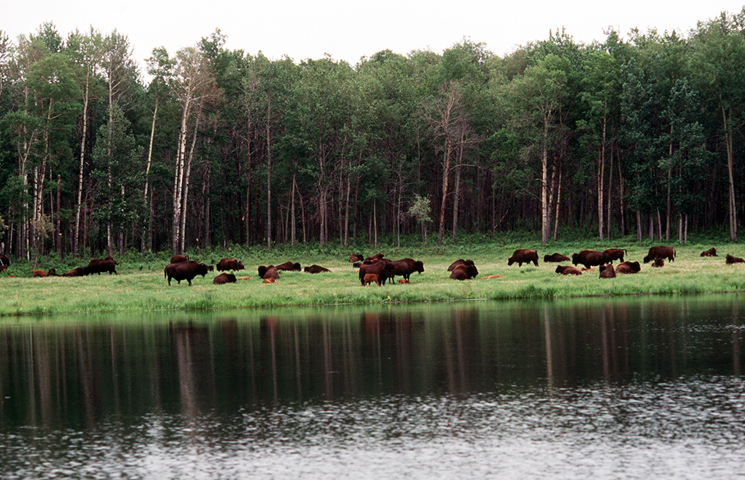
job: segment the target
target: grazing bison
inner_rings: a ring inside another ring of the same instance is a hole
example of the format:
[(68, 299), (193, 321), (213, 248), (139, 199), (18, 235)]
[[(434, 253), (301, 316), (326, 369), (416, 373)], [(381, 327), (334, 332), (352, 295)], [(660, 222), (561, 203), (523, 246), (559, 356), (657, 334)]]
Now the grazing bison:
[(667, 258), (670, 262), (674, 261), (675, 255), (676, 253), (674, 247), (660, 246), (654, 246), (649, 249), (648, 255), (644, 257), (643, 262), (647, 263), (657, 257), (663, 259)]
[(718, 256), (716, 252), (716, 248), (713, 247), (709, 249), (702, 252), (701, 252), (700, 256), (703, 257), (714, 257)]
[(470, 264), (465, 264), (457, 266), (451, 273), (449, 278), (457, 280), (466, 280), (474, 278), (478, 275), (478, 271), (475, 265), (471, 262)]
[(236, 283), (237, 280), (234, 274), (230, 273), (221, 273), (213, 278), (213, 284), (218, 285), (223, 285), (229, 283)]
[(235, 271), (244, 269), (244, 265), (239, 261), (235, 259), (229, 258), (222, 258), (218, 263), (216, 267), (217, 271), (224, 271), (231, 270)]
[(364, 263), (359, 270), (359, 278), (363, 286), (364, 284), (364, 275), (371, 273), (379, 275), (379, 280), (382, 285), (385, 285), (385, 282), (394, 275), (395, 267), (391, 261), (389, 260), (380, 259), (368, 264)]
[(61, 275), (61, 276), (66, 277), (76, 277), (89, 275), (88, 274), (87, 270), (86, 272), (86, 267), (77, 267), (73, 269)]
[(394, 273), (390, 276), (392, 281), (396, 275), (402, 276), (406, 281), (410, 280), (410, 275), (415, 272), (422, 273), (424, 272), (423, 261), (416, 261), (411, 258), (406, 258), (399, 260), (392, 262), (394, 266)]
[(634, 274), (640, 272), (640, 265), (638, 261), (632, 262), (627, 261), (619, 264), (616, 268), (616, 274)]
[(518, 263), (519, 267), (521, 267), (523, 263), (528, 263), (533, 262), (537, 268), (538, 264), (538, 255), (536, 251), (527, 249), (518, 249), (513, 252), (513, 256), (508, 259), (508, 267), (514, 263)]
[(303, 270), (308, 273), (314, 274), (326, 272), (330, 272), (330, 270), (324, 267), (315, 264), (304, 268), (306, 269)]
[(202, 275), (204, 277), (208, 272), (206, 264), (193, 261), (186, 261), (167, 265), (164, 270), (164, 275), (168, 280), (169, 287), (172, 279), (176, 280), (179, 285), (181, 280), (187, 280), (190, 287), (193, 278), (198, 275)]
[(582, 264), (586, 269), (590, 269), (593, 266), (599, 266), (610, 262), (607, 255), (603, 252), (591, 250), (583, 250), (572, 255), (572, 261), (573, 265)]
[(172, 264), (177, 263), (188, 261), (188, 256), (186, 255), (175, 255), (170, 259), (170, 263)]
[(382, 253), (376, 253), (376, 254), (370, 257), (365, 258), (363, 262), (363, 264), (370, 264), (375, 261), (378, 260), (382, 260), (384, 256)]
[(466, 260), (460, 259), (454, 262), (448, 267), (447, 271), (452, 272), (457, 266), (466, 264), (467, 265), (469, 264), (472, 265), (475, 263), (470, 259)]
[(575, 267), (571, 266), (557, 266), (555, 272), (564, 275), (581, 275), (582, 273), (580, 270)]
[(599, 268), (600, 272), (599, 274), (599, 278), (614, 278), (616, 277), (616, 273), (612, 264), (608, 263), (610, 264), (600, 265)]
[(380, 286), (379, 276), (376, 274), (369, 273), (364, 275), (363, 281), (363, 285), (366, 286), (370, 286), (374, 283), (378, 286)]
[(361, 254), (351, 254), (348, 261), (349, 261), (350, 263), (361, 262), (365, 259), (364, 258)]
[(654, 259), (651, 266), (656, 268), (663, 267), (664, 265), (664, 260), (660, 257), (658, 256), (654, 258)]
[(620, 262), (624, 262), (624, 255), (627, 253), (625, 249), (613, 248), (609, 248), (611, 249), (606, 249), (602, 252), (608, 257), (610, 264), (615, 260), (620, 260)]
[(547, 263), (569, 261), (569, 257), (566, 256), (558, 253), (555, 253), (551, 255), (545, 255), (543, 261)]
[(727, 253), (726, 258), (726, 264), (745, 263), (745, 261), (743, 258), (735, 257)]
[(86, 269), (87, 274), (92, 274), (96, 273), (100, 275), (103, 272), (113, 273), (118, 275), (115, 268), (116, 262), (112, 258), (108, 257), (105, 259), (91, 259)]
[(288, 271), (301, 271), (301, 267), (300, 263), (294, 263), (290, 261), (289, 261), (282, 264), (276, 266), (277, 270)]

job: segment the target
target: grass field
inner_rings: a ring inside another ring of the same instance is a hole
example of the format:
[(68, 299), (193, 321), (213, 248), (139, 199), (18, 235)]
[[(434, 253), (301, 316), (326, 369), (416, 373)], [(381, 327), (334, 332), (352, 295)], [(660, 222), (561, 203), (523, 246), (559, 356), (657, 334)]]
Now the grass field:
[[(539, 266), (507, 266), (507, 259), (517, 247), (536, 249), (542, 261), (543, 255), (558, 252), (568, 256), (582, 249), (627, 248), (626, 260), (641, 261), (650, 245), (627, 244), (595, 245), (588, 242), (581, 245), (573, 243), (542, 245), (483, 245), (379, 250), (391, 259), (410, 257), (424, 261), (425, 273), (412, 275), (411, 284), (362, 287), (356, 272), (347, 260), (348, 254), (331, 253), (315, 250), (256, 249), (231, 255), (245, 263), (246, 269), (236, 274), (253, 278), (222, 286), (211, 284), (216, 272), (194, 279), (192, 288), (185, 283), (168, 286), (162, 272), (168, 258), (164, 256), (129, 254), (117, 267), (119, 274), (68, 278), (59, 277), (31, 278), (31, 263), (14, 262), (0, 280), (0, 316), (21, 315), (202, 309), (259, 308), (263, 307), (400, 302), (453, 301), (472, 299), (535, 299), (646, 294), (674, 294), (745, 291), (745, 264), (725, 265), (725, 253), (745, 258), (745, 247), (738, 244), (676, 246), (677, 258), (660, 269), (642, 264), (642, 271), (634, 275), (620, 275), (614, 279), (599, 279), (598, 272), (587, 272), (581, 276), (564, 276), (554, 273), (557, 264), (539, 262)], [(258, 265), (278, 264), (289, 260), (305, 265), (318, 264), (331, 269), (331, 273), (282, 272), (276, 284), (264, 284), (255, 272)], [(449, 280), (448, 265), (460, 258), (471, 258), (478, 267), (479, 277), (468, 281)], [(60, 274), (75, 264), (58, 262), (51, 258), (39, 263), (38, 268), (55, 267)], [(213, 264), (221, 255), (206, 255), (204, 259), (193, 253), (190, 258)], [(713, 246), (717, 248), (719, 257), (700, 257), (700, 252)], [(501, 275), (501, 279), (483, 279), (489, 275)]]

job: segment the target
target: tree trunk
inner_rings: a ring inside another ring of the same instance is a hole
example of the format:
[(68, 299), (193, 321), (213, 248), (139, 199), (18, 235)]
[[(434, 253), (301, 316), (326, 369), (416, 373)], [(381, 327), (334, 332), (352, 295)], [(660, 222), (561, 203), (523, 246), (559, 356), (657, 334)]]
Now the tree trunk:
[(87, 131), (89, 95), (89, 76), (86, 76), (86, 81), (85, 83), (82, 116), (82, 134), (80, 150), (80, 156), (78, 178), (78, 187), (76, 205), (75, 229), (73, 241), (73, 258), (79, 255), (80, 226), (82, 203), (82, 194), (84, 183), (84, 175)]
[(455, 175), (454, 186), (455, 190), (454, 193), (453, 206), (452, 229), (452, 238), (453, 242), (455, 241), (457, 232), (458, 215), (459, 205), (461, 177), (461, 168), (457, 167), (455, 171)]
[(605, 113), (603, 117), (602, 134), (599, 163), (597, 189), (598, 199), (597, 197), (598, 205), (598, 220), (599, 236), (600, 240), (604, 240), (604, 186), (605, 164), (605, 153), (607, 116)]
[(548, 178), (548, 118), (550, 117), (550, 113), (544, 117), (544, 126), (542, 146), (541, 164), (542, 166), (541, 189), (541, 223), (542, 225), (541, 232), (542, 244), (548, 244), (550, 233), (550, 208), (548, 200), (548, 189), (549, 185)]
[(191, 99), (187, 97), (184, 104), (182, 115), (177, 148), (177, 153), (174, 176), (172, 224), (172, 255), (179, 255), (181, 210), (182, 204), (182, 192), (184, 172), (184, 167), (188, 126), (188, 118), (190, 114)]
[(180, 248), (179, 253), (183, 253), (185, 250), (186, 224), (186, 219), (188, 211), (188, 194), (190, 183), (190, 173), (193, 160), (201, 116), (201, 107), (197, 110), (195, 127), (189, 154), (186, 163), (186, 171), (184, 175), (183, 196), (181, 214), (181, 225), (180, 229), (181, 233), (180, 242)]
[(267, 159), (267, 247), (271, 250), (272, 242), (272, 222), (271, 199), (272, 188), (271, 187), (271, 169), (272, 165), (271, 146), (271, 95), (267, 99), (267, 114), (266, 137)]
[[(444, 238), (444, 232), (446, 203), (448, 191), (448, 187), (450, 168), (450, 161), (453, 148), (450, 136), (446, 134), (446, 150), (444, 156), (442, 178), (442, 192), (440, 208), (439, 229), (439, 244), (442, 245)], [(377, 245), (377, 238), (376, 240), (376, 247)]]
[(734, 167), (733, 136), (731, 129), (731, 109), (728, 113), (723, 106), (722, 111), (723, 122), (725, 134), (725, 141), (727, 161), (728, 181), (728, 216), (731, 241), (737, 242), (737, 222), (736, 209), (735, 190)]
[[(150, 180), (149, 176), (152, 163), (152, 156), (156, 123), (159, 104), (157, 96), (156, 98), (151, 126), (151, 131), (150, 135), (147, 159), (145, 177), (145, 182), (143, 198), (144, 203), (152, 205), (152, 202), (148, 202)], [(147, 229), (143, 236), (142, 250), (152, 251), (152, 233), (153, 211), (150, 207)], [(144, 241), (147, 236), (148, 242)]]

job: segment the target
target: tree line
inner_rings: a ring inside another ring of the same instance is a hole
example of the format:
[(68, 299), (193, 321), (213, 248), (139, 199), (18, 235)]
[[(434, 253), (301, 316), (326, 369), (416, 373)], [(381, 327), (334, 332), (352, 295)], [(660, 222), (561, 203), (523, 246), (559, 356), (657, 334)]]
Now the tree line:
[(404, 56), (385, 49), (352, 65), (329, 57), (296, 61), (286, 56), (277, 60), (225, 48), (225, 38), (219, 30), (171, 56), (164, 48), (155, 48), (143, 67), (134, 59), (128, 37), (118, 32), (76, 31), (63, 37), (50, 22), (14, 41), (0, 30), (0, 234), (4, 251), (23, 258), (53, 253), (78, 256), (97, 251), (182, 251), (200, 247), (339, 242), (401, 243), (402, 236), (433, 236), (440, 244), (463, 233), (493, 235), (516, 230), (540, 232), (543, 244), (574, 231), (604, 239), (636, 234), (637, 238), (686, 241), (689, 232), (725, 231), (736, 241), (745, 163), (741, 148), (745, 101), (745, 10), (701, 22), (687, 34), (632, 31), (624, 37), (611, 29), (602, 43), (582, 44), (561, 30), (501, 57), (467, 38), (441, 53), (415, 50)]

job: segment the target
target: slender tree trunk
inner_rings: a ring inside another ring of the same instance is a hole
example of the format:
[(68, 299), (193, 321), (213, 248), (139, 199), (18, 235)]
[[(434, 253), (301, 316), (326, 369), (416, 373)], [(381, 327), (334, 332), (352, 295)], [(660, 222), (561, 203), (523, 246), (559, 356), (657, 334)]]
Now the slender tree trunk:
[[(152, 202), (148, 202), (149, 195), (150, 177), (149, 178), (152, 162), (152, 156), (157, 116), (159, 105), (158, 97), (156, 97), (151, 125), (151, 131), (150, 135), (147, 159), (145, 177), (145, 183), (143, 197), (144, 203), (152, 205)], [(148, 224), (143, 236), (142, 251), (152, 251), (152, 244), (150, 240), (152, 236), (153, 211), (151, 207), (149, 213)], [(149, 241), (144, 241), (146, 236)]]
[(201, 116), (201, 105), (196, 114), (196, 121), (191, 145), (187, 161), (186, 162), (186, 171), (184, 175), (183, 196), (181, 214), (181, 225), (180, 229), (181, 233), (180, 242), (180, 253), (185, 252), (186, 223), (186, 219), (188, 211), (188, 194), (190, 183), (190, 175), (195, 149)]
[(291, 203), (291, 219), (290, 228), (291, 246), (295, 247), (297, 238), (296, 237), (296, 222), (295, 199), (295, 192), (297, 188), (296, 179), (296, 175), (294, 172), (292, 178)]
[(271, 96), (269, 96), (267, 100), (267, 114), (266, 137), (267, 159), (267, 247), (271, 250), (272, 242), (272, 221), (271, 198), (272, 189), (271, 184), (271, 170), (272, 166), (271, 145)]
[(541, 189), (541, 202), (542, 244), (548, 244), (550, 233), (550, 208), (548, 200), (548, 190), (549, 186), (548, 175), (548, 128), (550, 112), (544, 117), (544, 129), (543, 134), (541, 162), (542, 166)]
[(174, 176), (172, 226), (172, 255), (179, 255), (180, 235), (180, 228), (183, 186), (184, 168), (188, 127), (188, 119), (190, 114), (191, 98), (187, 97), (184, 104), (182, 115), (177, 148), (177, 153)]
[(80, 226), (82, 203), (82, 194), (84, 183), (85, 155), (86, 151), (87, 138), (88, 111), (90, 83), (89, 77), (87, 74), (84, 90), (82, 117), (82, 133), (80, 149), (79, 169), (78, 176), (78, 187), (76, 203), (76, 208), (75, 229), (73, 241), (73, 258), (79, 255)]
[(607, 119), (607, 114), (604, 113), (603, 117), (601, 145), (600, 152), (598, 175), (598, 182), (597, 186), (598, 190), (598, 218), (599, 236), (600, 240), (604, 240), (604, 231), (605, 227), (604, 220), (604, 188), (605, 162), (606, 141)]
[(558, 227), (560, 214), (561, 196), (561, 192), (562, 176), (563, 172), (561, 168), (559, 168), (559, 173), (555, 188), (556, 190), (555, 216), (554, 225), (553, 240), (558, 242)]
[(457, 232), (458, 215), (460, 194), (461, 178), (461, 168), (457, 167), (455, 170), (455, 174), (454, 187), (455, 188), (453, 202), (452, 232), (452, 240), (455, 241)]
[[(446, 204), (449, 184), (450, 165), (453, 148), (452, 141), (449, 135), (445, 134), (446, 144), (446, 150), (444, 154), (442, 178), (442, 192), (440, 208), (439, 229), (439, 244), (443, 245), (445, 226), (445, 216)], [(376, 240), (376, 247), (377, 245), (377, 238)]]
[(731, 113), (731, 108), (728, 112), (723, 105), (722, 110), (723, 123), (725, 134), (725, 140), (727, 161), (728, 181), (728, 215), (730, 230), (730, 237), (733, 242), (737, 242), (737, 224), (736, 207), (735, 192), (733, 140)]

